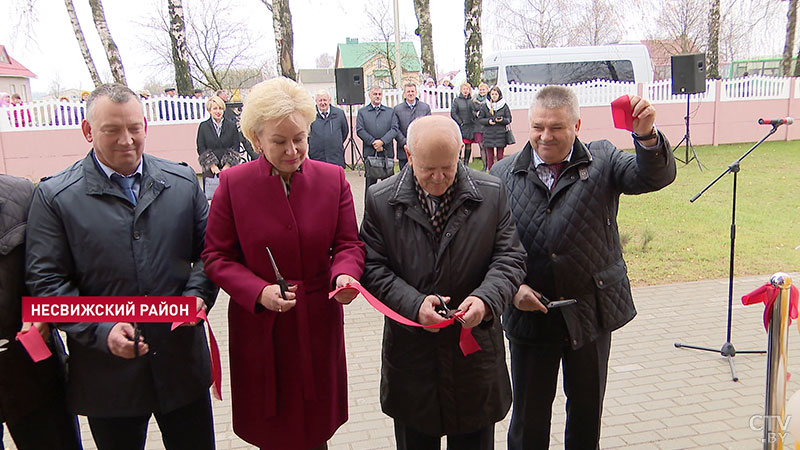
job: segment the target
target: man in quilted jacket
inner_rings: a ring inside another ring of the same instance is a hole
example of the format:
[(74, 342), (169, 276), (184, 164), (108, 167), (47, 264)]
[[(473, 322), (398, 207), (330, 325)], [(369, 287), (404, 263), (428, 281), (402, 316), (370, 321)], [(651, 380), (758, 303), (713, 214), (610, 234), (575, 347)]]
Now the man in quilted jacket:
[[(569, 89), (559, 86), (549, 86), (539, 91), (529, 112), (531, 126), (529, 143), (519, 153), (496, 164), (491, 171), (503, 180), (521, 240), (527, 251), (527, 277), (503, 315), (503, 324), (510, 342), (514, 406), (508, 436), (508, 449), (548, 449), (553, 401), (555, 397), (559, 365), (563, 366), (564, 391), (567, 397), (565, 449), (599, 449), (600, 428), (612, 331), (632, 320), (636, 313), (633, 303), (616, 220), (620, 195), (652, 192), (669, 185), (676, 176), (675, 163), (666, 137), (655, 128), (656, 109), (639, 96), (630, 96), (635, 154), (620, 151), (606, 140), (585, 143), (578, 139), (581, 123), (577, 96)], [(574, 298), (574, 303), (559, 307), (547, 303)]]

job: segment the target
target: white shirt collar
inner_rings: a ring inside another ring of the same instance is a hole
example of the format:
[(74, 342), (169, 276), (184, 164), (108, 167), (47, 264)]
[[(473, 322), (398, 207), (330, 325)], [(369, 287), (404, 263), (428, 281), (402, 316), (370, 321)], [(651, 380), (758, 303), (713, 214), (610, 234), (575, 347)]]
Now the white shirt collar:
[[(541, 164), (546, 164), (539, 156), (535, 149), (531, 145), (531, 150), (533, 154), (533, 158), (534, 168), (538, 168)], [(569, 153), (567, 155), (561, 162), (569, 162), (571, 158), (573, 152), (572, 148)]]
[[(112, 175), (116, 173), (123, 177), (127, 177), (121, 174), (113, 169), (102, 163), (97, 157), (94, 150), (92, 153), (94, 159), (98, 164), (101, 168), (106, 176), (110, 179)], [(129, 177), (135, 174), (143, 175), (142, 167), (143, 165), (143, 158), (141, 158), (139, 164), (133, 174), (126, 176)]]

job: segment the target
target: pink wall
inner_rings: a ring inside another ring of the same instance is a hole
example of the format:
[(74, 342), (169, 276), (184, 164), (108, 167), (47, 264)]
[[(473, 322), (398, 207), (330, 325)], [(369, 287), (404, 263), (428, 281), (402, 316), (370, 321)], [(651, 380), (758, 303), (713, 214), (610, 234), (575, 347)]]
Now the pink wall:
[[(54, 175), (87, 155), (92, 145), (85, 140), (80, 129), (76, 127), (69, 129), (16, 131), (0, 133), (0, 172), (23, 177), (36, 181), (45, 176)], [(149, 126), (145, 149), (147, 153), (170, 160), (188, 162), (198, 173), (200, 168), (197, 162), (196, 144), (195, 146), (197, 124), (176, 124), (178, 125)]]
[[(794, 82), (788, 99), (696, 102), (690, 104), (690, 129), (692, 144), (702, 145), (757, 141), (770, 129), (765, 126), (758, 126), (757, 121), (759, 117), (774, 118), (787, 116), (800, 116), (800, 100), (794, 98)], [(33, 180), (59, 172), (77, 160), (83, 158), (90, 148), (79, 128), (66, 129), (0, 132), (0, 172), (26, 177)], [(145, 152), (175, 161), (185, 161), (199, 172), (195, 143), (197, 123), (154, 125), (149, 128)], [(581, 108), (582, 125), (579, 137), (585, 141), (608, 139), (620, 148), (632, 148), (632, 139), (627, 131), (614, 129), (609, 106)], [(686, 111), (686, 103), (656, 103), (657, 125), (675, 146), (685, 134), (684, 118)], [(510, 154), (520, 150), (528, 140), (529, 129), (526, 109), (512, 110), (512, 126), (517, 142), (505, 151)], [(782, 126), (770, 140), (800, 140), (800, 123), (792, 127)], [(473, 145), (473, 156), (479, 156), (477, 145)], [(445, 111), (436, 115), (450, 116)], [(361, 147), (361, 141), (356, 137), (357, 145)]]

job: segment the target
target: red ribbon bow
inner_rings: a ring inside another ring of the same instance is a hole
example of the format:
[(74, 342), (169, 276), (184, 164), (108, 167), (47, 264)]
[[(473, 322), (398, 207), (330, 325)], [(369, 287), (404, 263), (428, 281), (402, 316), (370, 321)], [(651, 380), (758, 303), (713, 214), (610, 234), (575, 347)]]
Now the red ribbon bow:
[[(422, 325), (407, 318), (401, 315), (384, 304), (376, 298), (363, 287), (359, 284), (348, 284), (329, 293), (329, 299), (334, 297), (339, 292), (346, 289), (355, 289), (361, 293), (370, 305), (383, 314), (396, 322), (413, 327), (418, 327), (435, 328), (440, 329), (452, 325), (458, 318), (463, 316), (466, 312), (458, 311), (452, 317), (442, 322), (430, 325)], [(472, 329), (461, 327), (459, 345), (463, 355), (466, 356), (477, 351), (482, 350), (472, 334)]]
[[(780, 288), (772, 286), (772, 283), (767, 283), (750, 293), (742, 296), (742, 304), (749, 305), (759, 303), (764, 303), (765, 309), (763, 318), (765, 329), (768, 329), (773, 309), (773, 305), (779, 293)], [(790, 293), (789, 325), (791, 320), (798, 318), (798, 288), (795, 286), (790, 286)]]

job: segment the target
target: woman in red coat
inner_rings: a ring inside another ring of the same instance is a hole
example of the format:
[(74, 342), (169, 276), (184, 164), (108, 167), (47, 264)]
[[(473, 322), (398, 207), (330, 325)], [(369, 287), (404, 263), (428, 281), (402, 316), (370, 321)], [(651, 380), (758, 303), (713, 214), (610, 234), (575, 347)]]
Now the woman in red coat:
[[(361, 278), (364, 262), (364, 246), (359, 240), (352, 195), (341, 167), (307, 159), (309, 126), (317, 113), (311, 96), (292, 80), (277, 78), (257, 84), (247, 97), (241, 117), (241, 130), (262, 156), (256, 160), (223, 171), (208, 218), (203, 259), (208, 277), (230, 294), (229, 315), (230, 365), (234, 432), (244, 440), (265, 449), (326, 449), (326, 442), (347, 419), (347, 390), (342, 305), (351, 302), (357, 291), (345, 290), (333, 300), (328, 300), (328, 291)], [(270, 249), (280, 273), (291, 286), (283, 299), (266, 247)]]

